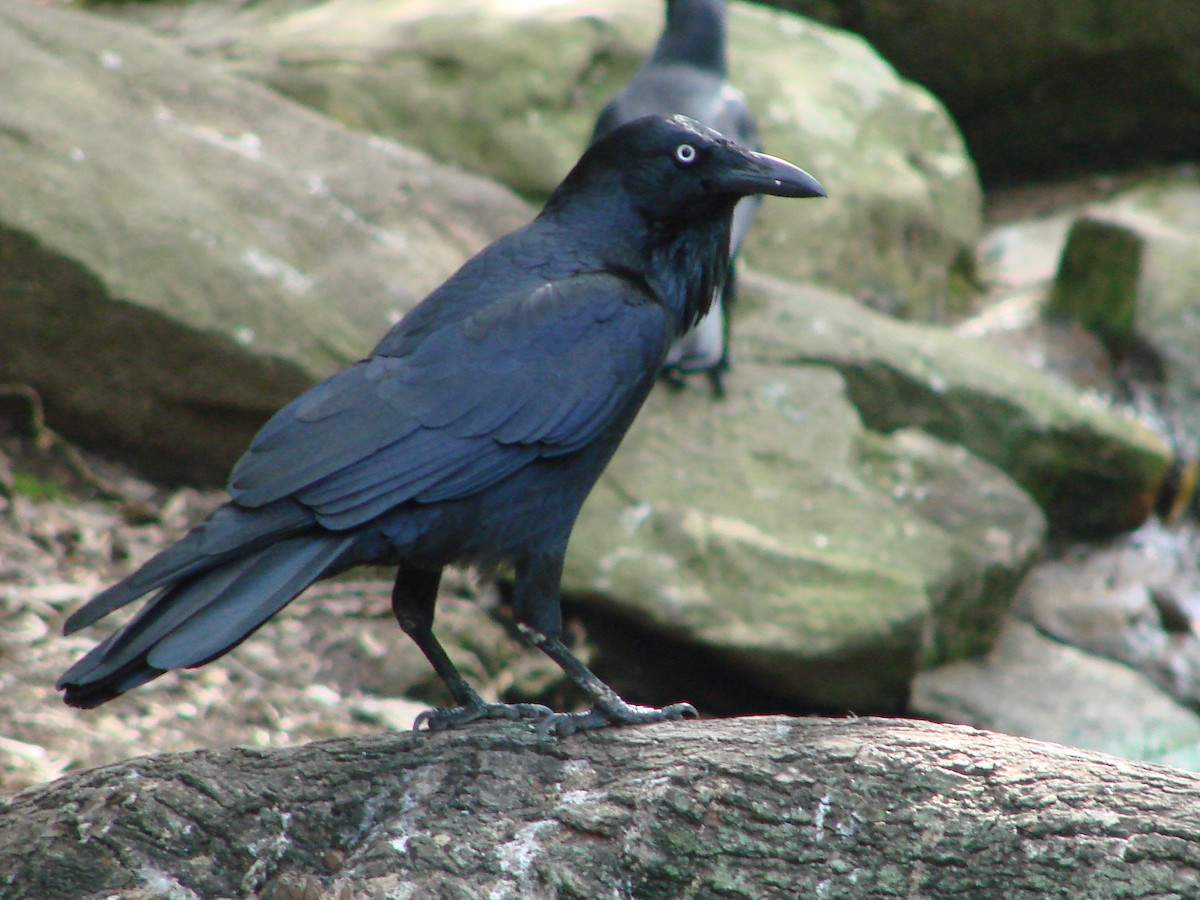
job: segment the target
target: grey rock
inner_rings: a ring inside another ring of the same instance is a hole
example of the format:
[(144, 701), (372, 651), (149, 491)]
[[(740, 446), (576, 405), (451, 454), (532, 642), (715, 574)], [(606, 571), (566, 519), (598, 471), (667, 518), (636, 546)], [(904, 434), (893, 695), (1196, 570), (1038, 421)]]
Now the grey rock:
[(1042, 635), (1029, 623), (1009, 620), (994, 650), (982, 660), (959, 662), (920, 674), (914, 683), (910, 710), (919, 716), (1110, 753), (1125, 758), (1200, 770), (1200, 719), (1137, 672), (1124, 665), (1092, 655)]
[(899, 508), (916, 519), (931, 523), (954, 539), (955, 571), (933, 594), (936, 612), (933, 651), (924, 662), (928, 664), (972, 656), (990, 647), (1029, 562), (1037, 559), (1045, 531), (1045, 516), (1024, 492), (1014, 492), (1011, 480), (1004, 473), (974, 456), (962, 446), (947, 444), (918, 429), (906, 427), (887, 436), (867, 430), (859, 446), (863, 474), (881, 487), (896, 503)]
[(985, 651), (1021, 577), (1041, 549), (1043, 516), (1009, 476), (1033, 488), (1059, 531), (1118, 531), (1141, 519), (1170, 462), (1169, 447), (1137, 422), (1086, 399), (1057, 380), (944, 329), (899, 322), (822, 289), (785, 284), (747, 270), (736, 344), (740, 356), (725, 403), (715, 404), (693, 391), (656, 391), (586, 506), (571, 545), (564, 587), (662, 632), (709, 649), (750, 673), (773, 692), (826, 708), (901, 709), (909, 680), (923, 667)]
[[(572, 539), (563, 589), (615, 609), (627, 618), (711, 651), (747, 672), (771, 692), (825, 708), (900, 711), (913, 673), (921, 667), (985, 649), (1016, 582), (1039, 552), (1044, 520), (1034, 504), (1002, 473), (965, 452), (916, 433), (891, 437), (865, 432), (837, 373), (826, 367), (742, 362), (734, 373), (726, 402), (715, 405), (701, 389), (655, 392), (585, 507)], [(970, 507), (981, 526), (965, 527), (961, 518)]]
[[(246, 6), (213, 0), (184, 6), (125, 4), (119, 10), (177, 37), (197, 52), (227, 61), (231, 66), (355, 128), (386, 135), (500, 180), (536, 201), (545, 197), (586, 146), (597, 111), (644, 60), (662, 26), (662, 3), (643, 0), (512, 3), (484, 0), (449, 0), (435, 5), (413, 0), (382, 4), (360, 0)], [(935, 318), (962, 288), (960, 264), (969, 258), (980, 227), (981, 194), (957, 128), (934, 98), (897, 74), (858, 37), (752, 4), (729, 4), (731, 80), (743, 90), (758, 119), (767, 151), (799, 163), (821, 179), (831, 197), (817, 205), (767, 202), (743, 252), (748, 263), (786, 278), (816, 279), (865, 297), (894, 313)]]
[(916, 426), (950, 443), (959, 444), (1008, 473), (1041, 504), (1053, 530), (1080, 535), (1114, 534), (1142, 523), (1171, 467), (1172, 451), (1167, 442), (1141, 422), (977, 341), (942, 328), (903, 322), (866, 310), (845, 298), (811, 287), (790, 285), (752, 273), (742, 280), (748, 301), (739, 322), (734, 346), (745, 356), (771, 361), (816, 364), (835, 368), (846, 381), (849, 397), (868, 428), (883, 432)]
[(1135, 532), (1103, 544), (1076, 546), (1057, 558), (1037, 564), (1021, 587), (1013, 611), (1046, 633), (1082, 649), (1126, 663), (1144, 673), (1180, 702), (1200, 709), (1200, 575), (1195, 564), (1200, 552), (1200, 537), (1193, 523), (1169, 528), (1153, 520)]
[[(1047, 326), (1044, 311), (1071, 316), (1075, 326), (1116, 346), (1142, 345), (1153, 358), (1132, 371), (1136, 402), (1153, 426), (1193, 457), (1200, 433), (1194, 424), (1200, 408), (1200, 235), (1200, 178), (1192, 168), (1183, 168), (1170, 173), (1144, 177), (1101, 200), (1074, 205), (1048, 216), (1012, 222), (989, 233), (983, 241), (984, 273), (1000, 285), (996, 306), (960, 329), (984, 336), (993, 343), (1037, 348), (1021, 355), (1033, 362), (1036, 355), (1053, 367), (1054, 344), (1037, 340), (1039, 331), (1061, 338), (1066, 330)], [(1077, 383), (1095, 382), (1097, 387), (1113, 392), (1112, 372), (1091, 377), (1068, 373)], [(1077, 264), (1085, 256), (1088, 266)]]
[(0, 104), (0, 152), (5, 176), (0, 198), (0, 379), (30, 384), (41, 394), (54, 426), (84, 444), (124, 454), (165, 480), (214, 480), (223, 476), (264, 418), (314, 380), (367, 352), (390, 323), (487, 241), (528, 219), (529, 208), (501, 187), (444, 166), (387, 140), (357, 134), (136, 27), (72, 10), (22, 3), (0, 7), (0, 50), (6, 81)]
[[(1132, 321), (1133, 330), (1161, 355), (1170, 395), (1180, 417), (1193, 421), (1200, 410), (1200, 176), (1190, 169), (1169, 177), (1150, 180), (1090, 209), (1090, 213), (1129, 231), (1144, 249)], [(1190, 428), (1193, 441), (1199, 436)]]

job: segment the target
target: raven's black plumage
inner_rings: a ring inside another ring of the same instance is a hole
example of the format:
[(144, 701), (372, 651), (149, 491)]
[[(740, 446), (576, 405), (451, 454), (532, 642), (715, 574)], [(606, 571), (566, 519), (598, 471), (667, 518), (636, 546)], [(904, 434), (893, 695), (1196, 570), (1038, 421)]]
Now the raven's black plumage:
[[(446, 682), (458, 707), (426, 715), (426, 725), (441, 728), (484, 716), (536, 715), (560, 733), (620, 721), (647, 721), (682, 713), (683, 705), (663, 711), (631, 708), (594, 677), (561, 645), (558, 589), (566, 543), (580, 506), (650, 390), (672, 341), (703, 315), (725, 270), (732, 210), (739, 197), (758, 191), (801, 197), (824, 193), (811, 177), (787, 163), (748, 152), (688, 119), (654, 117), (623, 126), (587, 152), (534, 221), (479, 253), (392, 328), (369, 357), (317, 385), (279, 411), (261, 430), (230, 476), (230, 502), (131, 576), (100, 594), (67, 619), (70, 634), (146, 594), (153, 595), (131, 621), (69, 669), (58, 682), (71, 706), (94, 707), (173, 668), (199, 666), (231, 650), (316, 579), (365, 563), (399, 566), (392, 604), (396, 616)], [(487, 705), (455, 671), (430, 629), (441, 568), (452, 563), (491, 565), (505, 561), (515, 568), (514, 614), (533, 643), (558, 662), (597, 704), (592, 713), (553, 716), (544, 707)]]
[[(592, 138), (593, 143), (618, 126), (644, 116), (656, 114), (681, 114), (692, 118), (752, 150), (762, 150), (758, 128), (743, 96), (727, 80), (725, 0), (667, 0), (665, 27), (653, 53), (631, 81), (605, 105), (596, 122)], [(735, 209), (730, 246), (730, 265), (726, 282), (721, 286), (709, 312), (694, 329), (674, 343), (668, 358), (668, 375), (674, 376), (701, 371), (707, 372), (717, 396), (723, 393), (722, 377), (730, 365), (729, 335), (732, 309), (736, 299), (736, 255), (762, 202), (760, 196), (743, 199)]]

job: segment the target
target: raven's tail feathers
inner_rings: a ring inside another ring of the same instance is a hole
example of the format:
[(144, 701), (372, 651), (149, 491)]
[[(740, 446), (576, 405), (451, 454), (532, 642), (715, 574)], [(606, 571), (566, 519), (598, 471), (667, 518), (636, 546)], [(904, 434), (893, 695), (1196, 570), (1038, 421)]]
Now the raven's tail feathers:
[(279, 540), (311, 529), (314, 521), (312, 513), (293, 501), (281, 501), (265, 507), (247, 510), (230, 503), (223, 506), (194, 528), (178, 543), (158, 554), (133, 574), (99, 594), (69, 616), (64, 625), (64, 633), (69, 635), (93, 623), (113, 611), (152, 591), (177, 584), (220, 566), (228, 560), (241, 557)]
[(334, 566), (354, 541), (353, 534), (303, 534), (274, 544), (168, 586), (123, 627), (71, 667), (56, 683), (68, 705), (84, 708), (94, 707), (150, 680), (170, 669), (199, 666), (228, 652), (257, 630), (263, 623)]

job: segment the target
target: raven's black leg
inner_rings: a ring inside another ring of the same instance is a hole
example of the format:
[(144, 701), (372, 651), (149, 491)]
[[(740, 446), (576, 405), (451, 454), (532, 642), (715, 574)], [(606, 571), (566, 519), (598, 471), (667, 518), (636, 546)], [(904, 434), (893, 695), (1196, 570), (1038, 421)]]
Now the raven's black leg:
[(398, 573), (392, 594), (392, 608), (400, 627), (411, 637), (427, 658), (457, 704), (454, 708), (430, 710), (420, 713), (414, 723), (414, 731), (426, 727), (432, 731), (440, 731), (485, 718), (503, 718), (512, 719), (544, 717), (552, 713), (549, 708), (536, 704), (516, 704), (488, 703), (465, 681), (431, 630), (433, 621), (441, 570), (424, 570), (402, 567)]
[(597, 729), (612, 725), (643, 724), (698, 716), (697, 710), (689, 702), (677, 703), (661, 708), (637, 706), (628, 703), (580, 662), (557, 637), (550, 637), (526, 626), (519, 626), (522, 633), (538, 648), (562, 668), (565, 674), (591, 698), (594, 706), (591, 710), (579, 713), (554, 713), (542, 719), (538, 726), (539, 734), (548, 738), (552, 732), (561, 738), (582, 731)]
[(698, 715), (696, 709), (689, 703), (677, 703), (660, 709), (629, 704), (578, 660), (560, 640), (561, 616), (558, 593), (563, 561), (562, 554), (553, 559), (541, 558), (535, 563), (527, 562), (517, 566), (514, 596), (514, 611), (521, 634), (558, 665), (563, 671), (592, 701), (593, 709), (579, 713), (553, 713), (543, 718), (538, 726), (539, 733), (546, 738), (553, 732), (559, 737), (612, 725), (652, 723)]

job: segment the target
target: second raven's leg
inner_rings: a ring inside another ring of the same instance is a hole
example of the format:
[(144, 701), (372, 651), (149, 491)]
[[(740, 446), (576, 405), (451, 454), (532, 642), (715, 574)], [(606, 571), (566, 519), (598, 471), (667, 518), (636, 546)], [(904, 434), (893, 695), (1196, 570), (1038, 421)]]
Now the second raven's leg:
[(425, 570), (402, 567), (398, 573), (392, 594), (392, 608), (399, 625), (419, 647), (449, 691), (457, 705), (451, 708), (430, 710), (420, 713), (414, 723), (414, 731), (425, 727), (432, 731), (440, 731), (485, 718), (540, 718), (550, 715), (551, 709), (538, 704), (519, 704), (487, 703), (463, 678), (432, 631), (434, 612), (442, 570)]
[(731, 369), (731, 340), (733, 312), (737, 297), (737, 271), (736, 256), (731, 257), (725, 283), (720, 296), (721, 306), (722, 354), (716, 365), (706, 371), (714, 398), (723, 399), (726, 395), (724, 377)]
[(699, 715), (690, 703), (679, 703), (660, 708), (637, 706), (628, 703), (586, 667), (560, 640), (561, 618), (559, 594), (563, 557), (560, 553), (557, 557), (528, 560), (517, 566), (514, 596), (514, 612), (521, 632), (530, 642), (558, 665), (563, 671), (592, 701), (593, 709), (578, 713), (552, 713), (539, 722), (539, 732), (546, 738), (552, 733), (562, 737), (581, 731), (592, 730), (612, 725), (652, 723)]
[(722, 292), (718, 291), (714, 297), (713, 304), (708, 313), (689, 331), (677, 339), (671, 348), (661, 378), (674, 388), (683, 388), (689, 375), (703, 372), (709, 381), (716, 399), (722, 399), (726, 394), (722, 378), (729, 368), (729, 349), (727, 343), (729, 318)]

